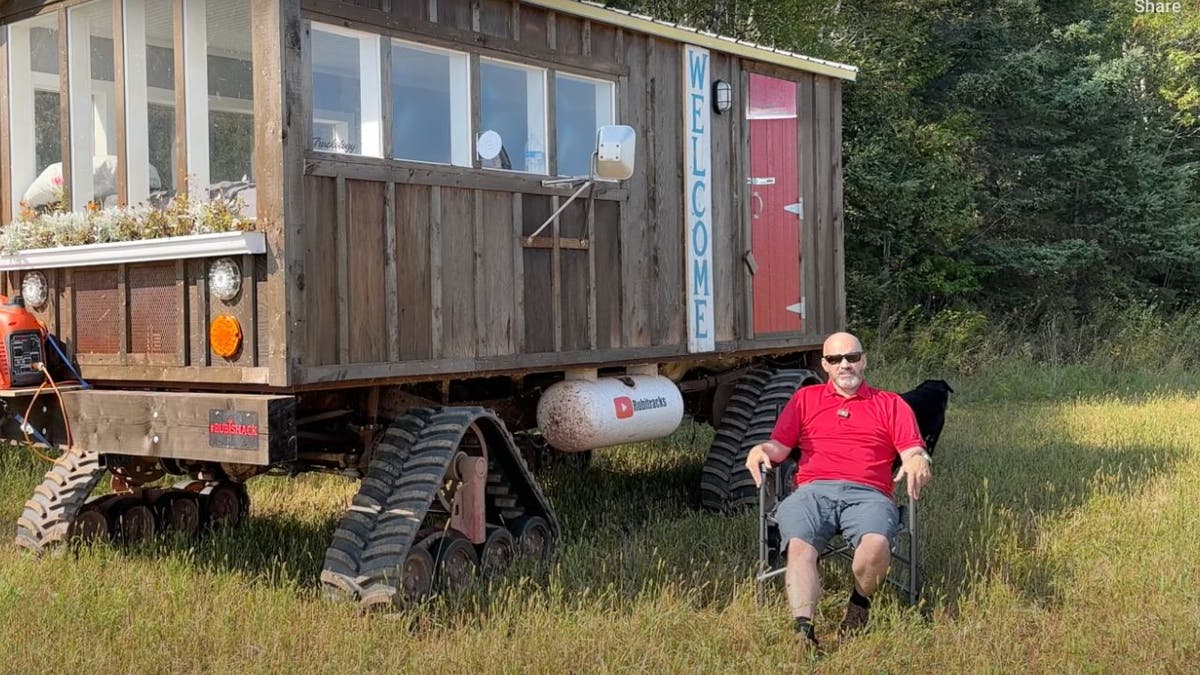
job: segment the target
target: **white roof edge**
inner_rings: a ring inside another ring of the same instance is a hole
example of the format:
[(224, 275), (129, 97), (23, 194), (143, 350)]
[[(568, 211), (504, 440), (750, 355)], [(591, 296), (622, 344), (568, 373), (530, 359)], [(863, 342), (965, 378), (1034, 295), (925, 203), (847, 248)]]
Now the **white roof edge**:
[(760, 61), (855, 82), (859, 68), (854, 66), (803, 55), (788, 51), (716, 34), (624, 10), (606, 7), (601, 4), (584, 0), (520, 0), (524, 3), (640, 32), (654, 35)]

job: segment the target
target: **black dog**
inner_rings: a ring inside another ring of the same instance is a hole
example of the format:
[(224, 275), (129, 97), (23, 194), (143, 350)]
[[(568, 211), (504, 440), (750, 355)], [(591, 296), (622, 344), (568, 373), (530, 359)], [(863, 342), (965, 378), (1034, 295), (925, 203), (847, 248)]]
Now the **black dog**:
[(926, 380), (915, 388), (900, 395), (913, 411), (928, 452), (932, 455), (945, 423), (945, 412), (948, 405), (949, 394), (954, 391), (945, 380)]

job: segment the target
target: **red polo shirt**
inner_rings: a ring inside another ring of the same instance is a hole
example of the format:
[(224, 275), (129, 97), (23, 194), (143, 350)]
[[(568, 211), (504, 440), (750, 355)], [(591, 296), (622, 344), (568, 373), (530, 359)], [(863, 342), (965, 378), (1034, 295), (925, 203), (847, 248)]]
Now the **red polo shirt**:
[(914, 447), (925, 447), (912, 410), (898, 394), (869, 387), (864, 381), (854, 396), (845, 398), (835, 391), (832, 381), (824, 384), (806, 386), (797, 390), (779, 416), (771, 438), (790, 448), (800, 448), (800, 458), (795, 477), (795, 485), (818, 480), (845, 480), (870, 486), (889, 496), (893, 490), (892, 463), (899, 451)]

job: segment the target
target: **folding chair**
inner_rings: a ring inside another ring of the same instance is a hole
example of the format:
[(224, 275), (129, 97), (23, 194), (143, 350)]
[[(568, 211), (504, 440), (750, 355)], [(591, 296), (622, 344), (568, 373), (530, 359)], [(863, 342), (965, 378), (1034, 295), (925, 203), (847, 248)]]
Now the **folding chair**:
[[(765, 586), (768, 581), (786, 572), (786, 559), (782, 552), (782, 544), (775, 515), (778, 505), (793, 490), (792, 481), (796, 463), (790, 458), (774, 471), (763, 471), (759, 489), (759, 570), (756, 576), (757, 603), (762, 604), (765, 600)], [(897, 588), (910, 604), (916, 605), (920, 598), (922, 575), (918, 554), (917, 515), (916, 501), (905, 499), (904, 503), (898, 504), (900, 529), (892, 544), (892, 561), (886, 582)], [(837, 556), (852, 561), (853, 548), (839, 536), (831, 541), (820, 555), (821, 559)]]

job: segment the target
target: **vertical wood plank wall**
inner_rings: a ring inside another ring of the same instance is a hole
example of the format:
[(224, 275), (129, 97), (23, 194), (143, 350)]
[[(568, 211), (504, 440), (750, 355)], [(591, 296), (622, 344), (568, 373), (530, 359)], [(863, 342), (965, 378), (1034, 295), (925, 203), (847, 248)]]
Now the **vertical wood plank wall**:
[[(252, 292), (227, 309), (209, 295), (203, 262), (181, 263), (173, 278), (183, 317), (177, 355), (159, 360), (176, 366), (268, 367), (271, 384), (287, 385), (388, 376), (387, 363), (430, 363), (430, 372), (457, 372), (501, 363), (555, 365), (554, 352), (581, 354), (599, 350), (606, 361), (683, 354), (686, 345), (683, 73), (680, 43), (506, 0), (434, 0), (408, 1), (270, 0), (253, 3), (255, 87), (260, 224), (267, 233), (269, 254), (261, 261), (244, 259)], [(564, 192), (543, 189), (535, 178), (510, 175), (487, 181), (489, 171), (397, 171), (388, 163), (309, 152), (309, 39), (304, 19), (329, 21), (412, 40), (428, 38), (441, 46), (615, 81), (618, 121), (638, 131), (636, 174), (617, 191), (571, 204), (533, 244), (524, 241), (562, 201)], [(841, 83), (825, 77), (794, 71), (798, 86), (800, 191), (805, 205), (802, 231), (803, 281), (808, 313), (804, 343), (844, 325), (841, 181)], [(711, 115), (714, 315), (718, 349), (755, 349), (749, 321), (746, 216), (744, 101), (738, 100), (732, 112)], [(211, 356), (205, 327), (213, 311), (233, 311), (252, 333), (244, 360), (225, 365)], [(44, 311), (62, 335), (74, 338), (80, 330), (71, 270), (50, 275), (57, 292)], [(712, 78), (735, 83), (735, 97), (744, 98), (744, 73), (757, 64), (712, 51)], [(132, 354), (128, 307), (122, 320), (122, 354)], [(99, 359), (114, 365), (158, 363), (153, 357)], [(131, 291), (123, 284), (112, 291), (127, 299)], [(120, 269), (116, 278), (127, 282), (131, 270)]]
[[(299, 382), (353, 378), (396, 353), (400, 361), (439, 361), (477, 365), (505, 357), (602, 350), (609, 359), (624, 349), (631, 360), (647, 350), (685, 347), (685, 237), (681, 45), (677, 43), (505, 0), (431, 0), (419, 3), (384, 3), (370, 11), (331, 0), (305, 0), (304, 7), (316, 21), (344, 15), (352, 26), (404, 37), (424, 24), (444, 40), (480, 33), (478, 43), (507, 53), (525, 49), (527, 61), (582, 73), (577, 56), (608, 64), (617, 85), (618, 121), (638, 130), (637, 171), (620, 196), (573, 203), (530, 245), (524, 241), (564, 199), (546, 191), (499, 186), (444, 171), (407, 182), (413, 170), (392, 181), (384, 169), (364, 169), (357, 161), (312, 152), (302, 197), (311, 220), (303, 237), (304, 303), (309, 315), (337, 321), (311, 322), (298, 334)], [(840, 86), (826, 77), (797, 72), (787, 75), (798, 81), (800, 193), (806, 206), (801, 245), (809, 343), (842, 326), (845, 308), (841, 299)], [(715, 314), (717, 342), (731, 349), (754, 348), (744, 301), (750, 274), (746, 265), (744, 147), (747, 129), (741, 107), (711, 117)], [(713, 51), (712, 78), (739, 83), (752, 63)], [(342, 276), (328, 263), (334, 242), (347, 242)], [(394, 304), (398, 327), (388, 327), (389, 303)], [(338, 204), (350, 205), (339, 217)]]

